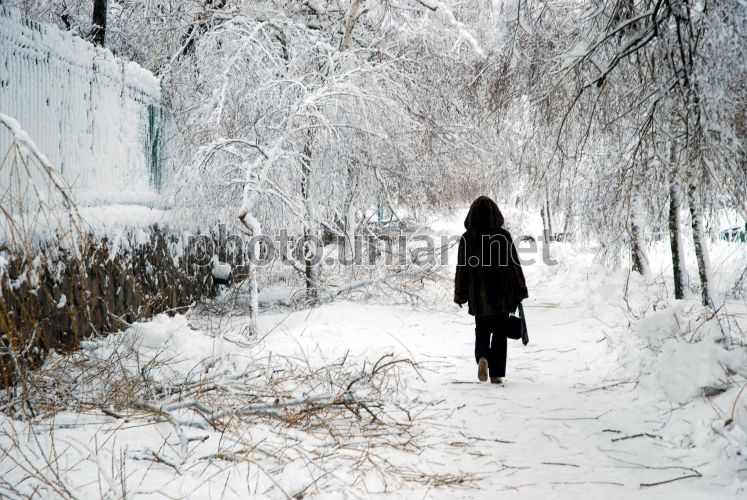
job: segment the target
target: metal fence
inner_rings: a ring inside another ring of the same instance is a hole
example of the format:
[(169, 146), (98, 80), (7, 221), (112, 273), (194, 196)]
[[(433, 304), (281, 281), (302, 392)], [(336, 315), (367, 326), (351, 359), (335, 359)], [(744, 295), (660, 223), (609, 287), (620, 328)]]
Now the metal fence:
[[(93, 45), (53, 26), (25, 20), (13, 9), (0, 6), (0, 112), (16, 119), (24, 130), (55, 167), (60, 169), (72, 187), (78, 201), (83, 204), (114, 203), (150, 203), (157, 199), (164, 181), (165, 135), (166, 115), (162, 106), (159, 82), (153, 75), (136, 64), (113, 56), (110, 51)], [(11, 139), (9, 132), (0, 130), (0, 156), (7, 152)]]

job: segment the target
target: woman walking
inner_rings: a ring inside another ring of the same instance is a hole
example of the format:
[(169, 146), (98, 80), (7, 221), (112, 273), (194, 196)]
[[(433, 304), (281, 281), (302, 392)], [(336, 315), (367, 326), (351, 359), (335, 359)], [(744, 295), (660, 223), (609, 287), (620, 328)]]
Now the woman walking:
[(454, 301), (461, 306), (468, 302), (468, 312), (475, 317), (475, 358), (478, 365), (478, 379), (485, 382), (489, 375), (492, 383), (500, 384), (505, 376), (507, 344), (506, 330), (510, 313), (515, 311), (519, 303), (528, 296), (528, 292), (516, 249), (510, 233), (503, 227), (504, 218), (495, 202), (487, 196), (481, 196), (472, 203), (464, 223), (466, 231), (460, 239), (456, 272)]

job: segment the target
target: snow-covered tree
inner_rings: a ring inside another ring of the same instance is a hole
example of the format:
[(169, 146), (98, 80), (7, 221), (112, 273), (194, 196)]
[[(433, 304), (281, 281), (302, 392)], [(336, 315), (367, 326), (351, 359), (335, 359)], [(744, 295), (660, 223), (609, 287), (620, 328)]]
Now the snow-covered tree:
[[(646, 274), (645, 233), (659, 230), (666, 220), (670, 229), (678, 297), (684, 277), (681, 254), (680, 200), (686, 192), (701, 283), (703, 304), (713, 304), (708, 285), (709, 265), (703, 227), (706, 208), (717, 198), (745, 213), (745, 192), (735, 180), (744, 180), (744, 136), (740, 119), (734, 113), (747, 97), (740, 79), (744, 74), (744, 26), (747, 10), (743, 6), (733, 8), (710, 2), (641, 0), (605, 0), (582, 4), (562, 2), (518, 2), (513, 24), (518, 35), (513, 54), (524, 54), (517, 66), (530, 75), (534, 66), (552, 61), (552, 66), (527, 93), (537, 102), (554, 108), (558, 103), (565, 109), (545, 126), (535, 127), (534, 137), (542, 137), (543, 129), (555, 132), (549, 168), (571, 159), (575, 164), (573, 178), (580, 172), (585, 182), (570, 195), (579, 209), (580, 197), (588, 196), (586, 209), (576, 211), (599, 237), (616, 247), (627, 241), (634, 269)], [(538, 55), (524, 48), (547, 32), (552, 32), (548, 52)], [(562, 181), (569, 176), (557, 167), (556, 171)]]

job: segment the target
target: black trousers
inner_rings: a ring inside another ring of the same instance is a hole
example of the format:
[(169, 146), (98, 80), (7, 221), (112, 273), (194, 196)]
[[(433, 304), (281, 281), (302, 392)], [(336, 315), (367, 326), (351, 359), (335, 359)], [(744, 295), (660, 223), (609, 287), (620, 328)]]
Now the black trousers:
[(483, 357), (487, 359), (489, 370), (489, 377), (505, 377), (507, 350), (507, 338), (505, 334), (509, 313), (500, 313), (498, 314), (479, 316), (475, 316), (475, 321), (476, 325), (475, 332), (476, 336), (475, 343), (475, 357), (476, 361)]

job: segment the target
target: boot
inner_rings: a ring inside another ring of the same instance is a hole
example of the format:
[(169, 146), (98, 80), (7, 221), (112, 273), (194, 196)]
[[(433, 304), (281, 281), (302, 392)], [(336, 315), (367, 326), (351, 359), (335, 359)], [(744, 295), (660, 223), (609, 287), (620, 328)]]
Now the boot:
[(481, 381), (487, 381), (488, 377), (488, 364), (487, 359), (483, 357), (479, 359), (478, 364), (478, 379)]
[(502, 378), (500, 377), (491, 377), (490, 379), (491, 383), (496, 384), (501, 384), (502, 382)]

